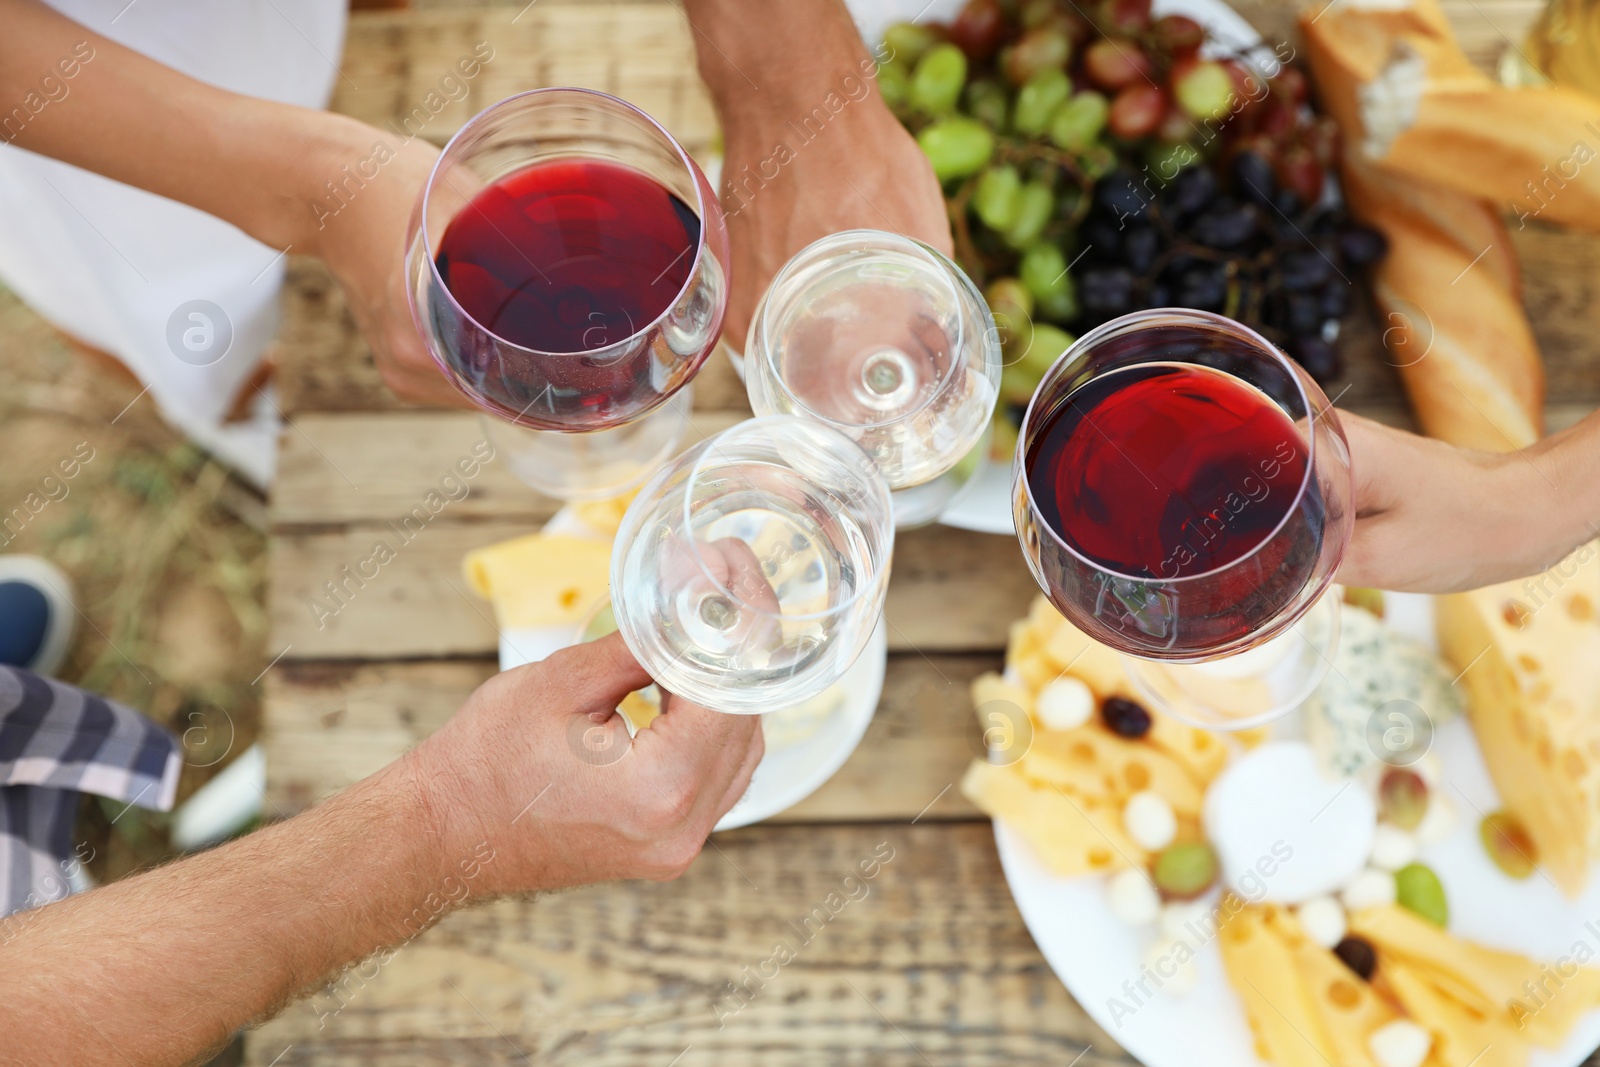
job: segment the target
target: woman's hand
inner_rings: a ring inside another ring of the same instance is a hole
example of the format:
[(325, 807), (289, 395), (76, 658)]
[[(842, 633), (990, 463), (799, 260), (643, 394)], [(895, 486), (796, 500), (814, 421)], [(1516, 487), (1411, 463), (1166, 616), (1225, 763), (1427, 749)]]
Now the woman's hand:
[(1567, 519), (1579, 494), (1567, 496), (1556, 487), (1564, 481), (1555, 438), (1519, 453), (1480, 453), (1391, 428), (1346, 412), (1339, 413), (1350, 444), (1355, 490), (1356, 523), (1337, 578), (1347, 585), (1436, 593), (1460, 591), (1543, 571), (1594, 534)]
[(314, 173), (325, 173), (336, 182), (359, 167), (377, 167), (377, 174), (342, 199), (327, 194), (316, 200), (317, 181), (307, 183), (314, 199), (308, 209), (310, 249), (325, 261), (344, 292), (349, 308), (372, 349), (374, 361), (387, 386), (400, 398), (414, 403), (469, 408), (472, 403), (441, 371), (415, 327), (406, 296), (405, 240), (411, 215), (440, 152), (421, 138), (402, 142), (387, 133), (351, 120), (334, 118), (339, 127), (335, 149), (317, 158)]

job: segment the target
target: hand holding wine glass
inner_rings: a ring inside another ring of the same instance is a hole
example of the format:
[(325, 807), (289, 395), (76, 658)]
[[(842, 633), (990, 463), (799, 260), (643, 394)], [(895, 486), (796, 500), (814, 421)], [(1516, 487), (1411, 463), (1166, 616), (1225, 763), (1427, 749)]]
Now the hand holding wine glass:
[(1168, 712), (1199, 725), (1233, 730), (1264, 724), (1304, 701), (1327, 670), (1338, 639), (1337, 598), (1324, 597), (1350, 536), (1353, 517), (1349, 451), (1337, 416), (1313, 380), (1270, 343), (1239, 323), (1207, 312), (1168, 308), (1128, 314), (1084, 334), (1047, 372), (1023, 419), (1016, 460), (1012, 503), (1019, 541), (1038, 582), (1058, 609), (1085, 634), (1127, 655), (1129, 674), (1147, 697)]
[(615, 541), (611, 583), (616, 621), (629, 647), (663, 688), (718, 711), (755, 714), (800, 704), (836, 682), (864, 649), (882, 611), (894, 534), (888, 491), (871, 459), (849, 439), (820, 423), (781, 414), (748, 420), (708, 439), (672, 461), (643, 487), (627, 511)]

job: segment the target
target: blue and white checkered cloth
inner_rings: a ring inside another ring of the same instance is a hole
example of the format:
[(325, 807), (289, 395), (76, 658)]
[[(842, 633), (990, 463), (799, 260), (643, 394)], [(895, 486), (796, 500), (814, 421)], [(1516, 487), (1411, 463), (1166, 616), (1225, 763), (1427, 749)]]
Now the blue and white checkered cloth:
[(178, 745), (170, 734), (140, 713), (74, 687), (16, 668), (0, 666), (0, 916), (58, 900), (70, 893), (71, 874), (79, 859), (71, 838), (81, 792), (89, 792), (150, 810), (171, 810), (182, 764)]

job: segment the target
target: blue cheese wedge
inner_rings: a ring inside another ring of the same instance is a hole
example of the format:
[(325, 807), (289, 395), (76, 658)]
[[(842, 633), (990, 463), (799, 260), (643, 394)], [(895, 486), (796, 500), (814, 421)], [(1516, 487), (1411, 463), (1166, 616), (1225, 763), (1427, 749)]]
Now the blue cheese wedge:
[(1326, 773), (1347, 778), (1378, 762), (1381, 752), (1389, 762), (1406, 764), (1406, 747), (1462, 713), (1463, 700), (1443, 662), (1421, 642), (1392, 630), (1367, 610), (1347, 605), (1343, 607), (1340, 643), (1327, 677), (1305, 706), (1306, 733)]

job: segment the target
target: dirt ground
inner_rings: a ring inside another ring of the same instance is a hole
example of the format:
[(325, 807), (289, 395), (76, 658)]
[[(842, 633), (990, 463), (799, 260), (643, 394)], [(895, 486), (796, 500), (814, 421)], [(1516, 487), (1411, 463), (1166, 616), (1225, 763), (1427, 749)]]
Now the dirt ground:
[[(59, 677), (143, 711), (181, 737), (185, 761), (178, 797), (179, 803), (254, 741), (260, 721), (259, 675), (265, 666), (265, 503), (261, 496), (167, 426), (136, 384), (80, 350), (0, 286), (0, 513), (10, 512), (63, 457), (93, 455), (18, 535), (0, 543), (0, 553), (25, 552), (47, 557), (72, 576), (80, 610), (76, 643)], [(98, 881), (110, 880), (169, 857), (168, 816), (85, 796), (77, 833), (96, 853), (89, 869)]]

